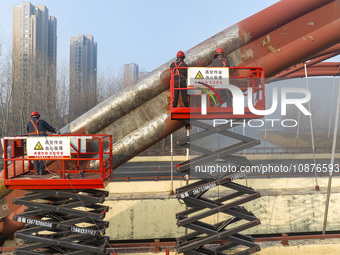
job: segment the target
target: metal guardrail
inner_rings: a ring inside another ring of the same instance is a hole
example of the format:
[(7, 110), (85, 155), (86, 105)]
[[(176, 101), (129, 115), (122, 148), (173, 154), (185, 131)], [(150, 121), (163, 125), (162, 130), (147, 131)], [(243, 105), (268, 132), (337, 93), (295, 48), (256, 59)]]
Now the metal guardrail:
[[(176, 246), (176, 242), (171, 240), (167, 241), (163, 241), (156, 239), (152, 241), (123, 242), (119, 243), (115, 242), (110, 242), (110, 246), (106, 249), (116, 252), (112, 254), (120, 254), (119, 252), (125, 253), (127, 252), (134, 251), (139, 250), (137, 251), (152, 252), (162, 254), (169, 254), (169, 250), (174, 251)], [(326, 239), (340, 239), (340, 234), (328, 234), (322, 235), (318, 234), (302, 235), (294, 235), (282, 234), (279, 236), (271, 236), (255, 237), (254, 240), (256, 242), (281, 242), (283, 246), (289, 245), (289, 241), (303, 240)], [(13, 251), (19, 247), (17, 246), (12, 246), (10, 247), (0, 247), (0, 252), (8, 252)], [(222, 242), (218, 242), (217, 244), (222, 244)]]
[[(105, 187), (110, 180), (112, 171), (112, 150), (104, 151), (104, 144), (107, 144), (109, 148), (112, 148), (112, 137), (109, 135), (98, 134), (92, 135), (52, 135), (44, 137), (29, 137), (25, 136), (3, 137), (3, 147), (11, 149), (4, 151), (3, 176), (5, 186), (9, 189), (82, 189), (101, 188)], [(42, 167), (54, 176), (37, 176), (37, 169), (34, 169), (33, 163), (38, 161), (45, 166)], [(94, 168), (90, 166), (93, 161), (98, 162), (98, 167)]]
[[(255, 147), (246, 150), (246, 154), (254, 155), (259, 154), (312, 154), (313, 152), (312, 147)], [(153, 148), (152, 149), (148, 149), (137, 155), (139, 156), (171, 156), (171, 148)], [(331, 153), (331, 147), (315, 147), (315, 153), (319, 154), (322, 153)], [(182, 148), (178, 148), (173, 150), (173, 155), (182, 156), (187, 154), (187, 150)], [(0, 155), (0, 167), (3, 163), (3, 155)], [(340, 154), (340, 148), (335, 152)], [(190, 154), (193, 155), (192, 151)]]
[[(261, 154), (312, 154), (313, 152), (313, 148), (311, 147), (263, 147), (257, 146), (259, 147), (254, 147), (246, 150), (245, 153), (248, 154), (252, 155)], [(170, 156), (171, 154), (171, 149), (169, 148), (153, 148), (155, 149), (150, 149), (146, 150), (138, 155), (139, 156)], [(315, 152), (316, 154), (325, 153), (331, 153), (331, 147), (315, 147)], [(174, 149), (173, 155), (186, 155), (186, 149)], [(340, 153), (340, 149), (339, 149), (335, 152)], [(195, 155), (194, 153), (190, 152), (190, 155)], [(243, 154), (243, 151), (242, 153), (239, 154)]]
[[(312, 178), (316, 177), (314, 172), (306, 173), (300, 173), (296, 172), (298, 173), (277, 173), (273, 174), (273, 173), (262, 174), (260, 173), (248, 175), (247, 176), (248, 179), (256, 178), (260, 178), (260, 177), (269, 179), (274, 178), (284, 178), (288, 177), (293, 178), (310, 177)], [(118, 177), (114, 177), (113, 176), (112, 181), (123, 181), (127, 182), (134, 181), (164, 181), (171, 180), (171, 176), (158, 176), (154, 175), (156, 176), (134, 176)], [(173, 176), (174, 181), (175, 180), (187, 180), (186, 176)], [(317, 177), (328, 177), (328, 173), (319, 173), (318, 172)], [(333, 176), (340, 176), (340, 172), (333, 172)], [(189, 176), (188, 179), (195, 180), (197, 179), (194, 177)], [(243, 177), (239, 179), (246, 179)]]

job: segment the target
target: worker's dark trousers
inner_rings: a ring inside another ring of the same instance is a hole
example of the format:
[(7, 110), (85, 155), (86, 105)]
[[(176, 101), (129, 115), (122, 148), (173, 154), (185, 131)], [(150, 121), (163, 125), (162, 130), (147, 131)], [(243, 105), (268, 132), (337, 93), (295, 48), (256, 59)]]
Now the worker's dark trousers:
[[(228, 90), (222, 89), (224, 90), (218, 89), (217, 92), (222, 102), (222, 104), (225, 103), (227, 103), (227, 107), (232, 107), (232, 93)], [(213, 107), (214, 105), (214, 103), (211, 99), (210, 101), (210, 107)], [(214, 96), (216, 102), (220, 102), (219, 101), (217, 97), (218, 96)]]
[(42, 160), (37, 160), (33, 161), (35, 172), (38, 175), (42, 175), (44, 174), (45, 162)]
[(175, 89), (179, 87), (181, 88), (187, 88), (186, 83), (187, 82), (180, 82), (180, 86), (176, 83), (175, 82), (174, 91), (174, 96), (173, 107), (177, 107), (178, 100), (179, 94), (180, 91), (181, 95), (182, 101), (185, 107), (188, 107), (187, 92), (188, 91), (184, 89), (182, 90)]
[(223, 90), (218, 92), (219, 94), (222, 99), (222, 101), (227, 103), (227, 107), (232, 107), (232, 92), (231, 94), (230, 90)]

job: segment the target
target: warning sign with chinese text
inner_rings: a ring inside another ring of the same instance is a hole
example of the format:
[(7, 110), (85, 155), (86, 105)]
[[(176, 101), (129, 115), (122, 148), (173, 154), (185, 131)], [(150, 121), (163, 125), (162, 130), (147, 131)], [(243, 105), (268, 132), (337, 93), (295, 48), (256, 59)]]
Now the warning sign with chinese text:
[(203, 83), (212, 87), (217, 88), (225, 88), (229, 83), (229, 68), (227, 67), (192, 67), (188, 68), (188, 77), (187, 82), (188, 88), (191, 88), (203, 86), (200, 84)]
[(46, 137), (28, 137), (26, 145), (27, 149), (27, 155), (28, 159), (56, 159), (61, 158), (59, 159), (71, 158), (70, 137), (61, 137), (53, 136), (49, 137), (45, 136)]

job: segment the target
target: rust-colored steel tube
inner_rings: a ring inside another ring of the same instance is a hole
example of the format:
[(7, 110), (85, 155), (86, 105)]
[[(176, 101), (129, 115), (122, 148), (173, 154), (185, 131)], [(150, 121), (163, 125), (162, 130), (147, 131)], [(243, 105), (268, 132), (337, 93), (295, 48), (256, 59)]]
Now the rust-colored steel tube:
[[(340, 63), (338, 62), (325, 62), (321, 63), (318, 63), (314, 65), (307, 67), (307, 72), (308, 76), (339, 76), (340, 74)], [(301, 78), (305, 77), (305, 71), (303, 70), (299, 70), (297, 71), (289, 74), (280, 78), (280, 80), (282, 79), (297, 78)]]
[[(304, 73), (304, 63), (300, 63), (302, 64), (297, 64), (297, 65), (286, 70), (266, 80), (267, 83), (273, 82), (281, 79), (285, 79), (291, 75), (295, 76), (294, 75), (294, 74), (299, 72), (300, 71)], [(321, 56), (314, 58), (307, 62), (306, 64), (307, 68), (312, 67), (321, 62), (327, 59), (331, 58), (340, 54), (340, 50), (339, 52), (336, 52)], [(328, 62), (323, 62), (326, 63)]]
[(293, 0), (282, 0), (271, 6), (257, 13), (238, 23), (239, 29), (239, 33), (240, 37), (248, 38), (243, 41), (246, 43), (254, 41), (267, 34), (296, 19), (333, 1), (331, 0), (301, 0), (297, 1)]
[[(273, 76), (282, 71), (290, 67), (307, 60), (322, 51), (339, 43), (340, 39), (339, 29), (340, 23), (340, 1), (336, 0), (325, 4), (318, 8), (292, 20), (281, 26), (274, 29), (270, 32), (259, 37), (259, 39), (251, 42), (230, 54), (237, 61), (236, 64), (242, 66), (258, 66), (263, 67), (267, 78)], [(290, 12), (292, 9), (288, 5), (283, 7), (274, 14), (280, 15), (280, 12)], [(274, 25), (270, 19), (268, 23)], [(287, 2), (282, 0), (280, 3)]]
[[(229, 53), (234, 51), (280, 26), (325, 4), (331, 2), (330, 0), (303, 0), (297, 2), (293, 0), (281, 1), (254, 15), (226, 29), (212, 37), (192, 48), (186, 52), (186, 60), (189, 65), (196, 66), (206, 66), (210, 64), (213, 59), (215, 51), (218, 47), (223, 47), (225, 52)], [(175, 60), (172, 59), (135, 83), (106, 100), (61, 129), (61, 133), (95, 133), (109, 125), (134, 109), (135, 109), (169, 88), (170, 73), (169, 70), (170, 63)], [(239, 65), (239, 63), (233, 65)]]
[[(223, 47), (226, 53), (231, 53), (230, 57), (234, 66), (264, 66), (266, 74), (273, 75), (282, 70), (330, 46), (336, 41), (340, 41), (338, 35), (329, 36), (325, 42), (320, 43), (319, 37), (313, 44), (302, 39), (301, 35), (311, 32), (319, 31), (323, 27), (328, 26), (332, 29), (337, 29), (337, 24), (330, 26), (335, 17), (328, 15), (328, 19), (312, 26), (301, 20), (309, 20), (315, 15), (329, 11), (329, 3), (334, 1), (298, 1), (286, 0), (278, 3), (232, 26), (194, 47), (186, 52), (186, 60), (189, 65), (196, 66), (205, 66), (211, 64), (216, 48)], [(92, 109), (62, 129), (61, 133), (90, 133), (105, 132), (114, 136), (114, 147), (119, 146), (122, 150), (127, 147), (132, 148), (129, 153), (117, 151), (113, 153), (130, 158), (145, 149), (153, 143), (165, 137), (170, 132), (164, 132), (154, 125), (159, 125), (168, 130), (168, 127), (175, 126), (175, 130), (179, 127), (168, 118), (166, 127), (162, 124), (166, 110), (163, 102), (163, 108), (157, 107), (157, 114), (147, 122), (135, 121), (136, 114), (131, 113), (135, 111), (144, 113), (156, 106), (146, 106), (150, 100), (162, 97), (162, 93), (168, 89), (170, 76), (169, 65), (174, 59), (157, 68), (151, 73)], [(124, 129), (116, 126), (120, 130), (118, 137), (114, 128), (107, 128), (117, 121), (129, 123), (128, 128)], [(280, 35), (285, 23), (289, 23), (294, 35), (290, 36)], [(272, 52), (266, 49), (274, 42), (279, 45), (282, 39), (282, 51)], [(294, 27), (302, 22), (309, 31), (300, 32), (301, 27)], [(149, 132), (155, 132), (149, 142), (143, 139), (143, 135), (149, 136)], [(274, 41), (266, 41), (261, 38), (266, 38), (269, 32)], [(122, 145), (121, 139), (134, 144)], [(295, 51), (299, 49), (301, 53), (293, 55), (290, 51)], [(150, 130), (148, 125), (153, 122), (154, 131)], [(127, 139), (129, 137), (139, 137), (135, 140)], [(318, 8), (316, 13), (312, 15), (314, 8)], [(144, 143), (136, 143), (141, 139)], [(253, 52), (247, 57), (248, 52)], [(305, 50), (306, 46), (309, 50)]]
[[(114, 138), (114, 142), (112, 147), (113, 161), (113, 168), (115, 169), (130, 159), (155, 143), (166, 137), (183, 126), (182, 122), (174, 120), (171, 120), (169, 110), (169, 100), (170, 95), (169, 91), (165, 91), (149, 101), (113, 123), (99, 132), (105, 134), (110, 133)], [(98, 166), (91, 166), (95, 168)]]
[(340, 53), (340, 44), (337, 44), (333, 46), (315, 55), (310, 59), (312, 59), (320, 57), (327, 55), (334, 54), (332, 53), (339, 55)]

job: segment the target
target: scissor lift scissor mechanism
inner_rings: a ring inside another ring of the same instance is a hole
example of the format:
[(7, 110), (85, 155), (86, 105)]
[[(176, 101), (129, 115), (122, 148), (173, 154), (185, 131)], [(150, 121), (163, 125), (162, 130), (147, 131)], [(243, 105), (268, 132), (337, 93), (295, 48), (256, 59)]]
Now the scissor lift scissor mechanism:
[[(240, 167), (246, 165), (252, 165), (245, 157), (232, 155), (259, 144), (258, 140), (233, 132), (233, 128), (252, 119), (262, 117), (251, 113), (248, 107), (244, 110), (245, 115), (237, 116), (232, 113), (232, 107), (217, 107), (208, 102), (205, 115), (198, 106), (171, 108), (172, 118), (179, 120), (192, 129), (196, 126), (199, 131), (195, 133), (177, 140), (175, 144), (199, 153), (199, 155), (177, 165), (177, 171), (200, 179), (176, 190), (176, 195), (179, 200), (184, 202), (187, 209), (176, 214), (178, 226), (190, 229), (189, 233), (177, 238), (177, 252), (189, 255), (216, 254), (220, 255), (225, 254), (238, 254), (251, 254), (260, 250), (259, 245), (254, 242), (252, 237), (239, 233), (260, 224), (260, 220), (242, 205), (260, 197), (259, 193), (249, 187), (233, 182), (245, 176)], [(264, 74), (262, 68), (230, 68), (230, 82), (239, 85), (246, 95), (247, 87), (252, 87), (254, 105), (258, 109), (264, 109)], [(226, 171), (213, 174), (202, 171), (196, 171), (196, 167), (209, 165), (209, 163), (233, 166), (234, 172)], [(221, 143), (216, 150), (209, 148), (205, 145), (206, 141), (213, 139), (208, 138), (217, 135), (235, 141), (233, 144)], [(230, 119), (222, 125), (211, 125), (207, 119)], [(171, 85), (171, 94), (173, 98), (175, 88)], [(188, 85), (188, 90), (192, 89)]]

